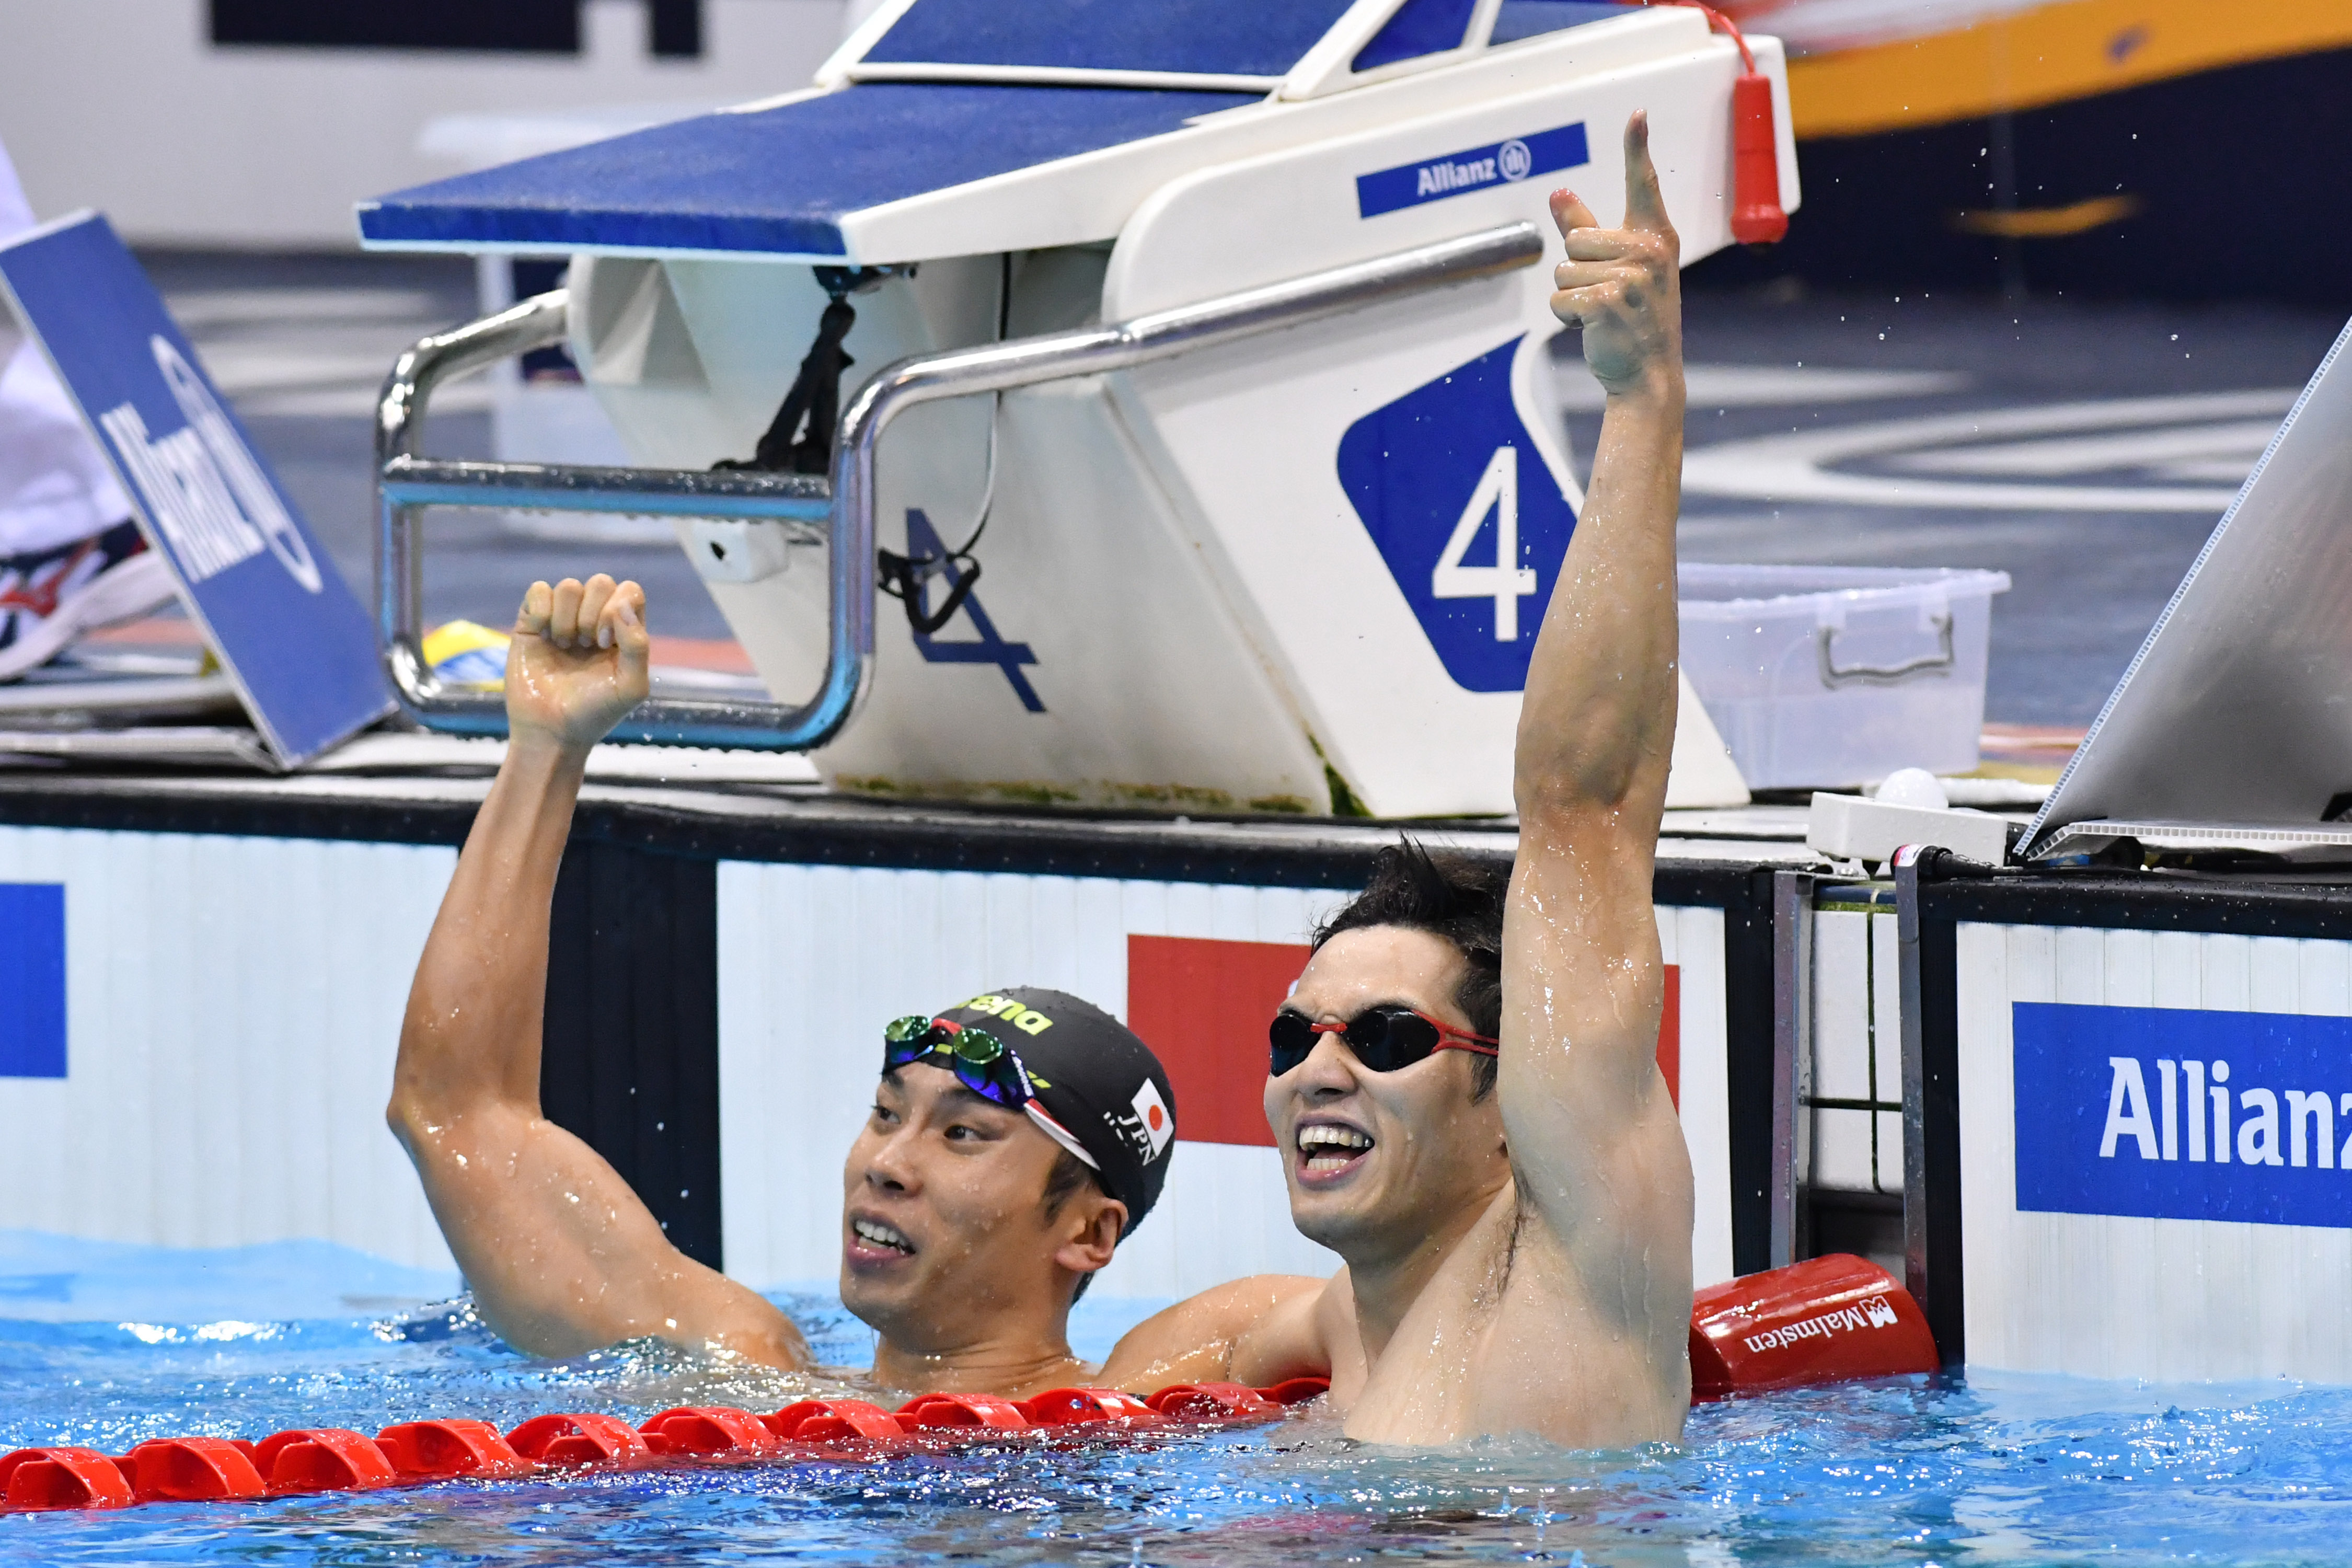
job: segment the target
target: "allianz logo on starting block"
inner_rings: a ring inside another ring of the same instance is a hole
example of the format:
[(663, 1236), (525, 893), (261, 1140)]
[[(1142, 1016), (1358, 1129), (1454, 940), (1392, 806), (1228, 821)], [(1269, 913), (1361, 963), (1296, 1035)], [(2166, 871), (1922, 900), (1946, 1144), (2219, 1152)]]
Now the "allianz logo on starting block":
[(160, 437), (151, 436), (137, 407), (128, 399), (97, 416), (190, 584), (202, 583), (268, 549), (295, 581), (312, 595), (321, 592), (322, 577), (299, 529), (205, 383), (167, 339), (156, 334), (149, 339), (152, 357), (187, 424)]
[(1356, 177), (1360, 218), (1368, 218), (1426, 203), (1582, 165), (1589, 161), (1589, 147), (1583, 121), (1442, 155), (1428, 161), (1392, 167)]
[(2013, 1003), (2017, 1206), (2021, 1210), (2352, 1228), (2352, 1018), (2319, 1016)]

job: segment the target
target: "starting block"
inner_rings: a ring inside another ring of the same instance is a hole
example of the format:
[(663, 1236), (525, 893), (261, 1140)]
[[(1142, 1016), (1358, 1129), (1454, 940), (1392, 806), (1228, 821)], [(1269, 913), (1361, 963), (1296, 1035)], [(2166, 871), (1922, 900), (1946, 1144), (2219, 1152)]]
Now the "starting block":
[[(435, 676), (407, 590), (424, 506), (537, 507), (666, 515), (779, 705), (655, 702), (619, 738), (811, 749), (828, 783), (877, 795), (1395, 816), (1507, 812), (1520, 689), (1589, 472), (1555, 397), (1546, 192), (1571, 184), (1607, 218), (1622, 207), (1622, 127), (1642, 109), (1686, 261), (1770, 232), (1798, 189), (1779, 46), (1716, 36), (1703, 10), (1533, 0), (1188, 0), (1160, 6), (897, 0), (881, 7), (803, 91), (383, 196), (358, 215), (370, 247), (570, 256), (566, 288), (420, 345), (397, 366), (380, 420), (386, 650), (404, 704), (428, 725), (489, 733), (502, 721), (493, 696)], [(560, 340), (641, 468), (436, 463), (415, 437), (436, 379)], [(1675, 804), (1744, 801), (1736, 773), (1685, 688)]]

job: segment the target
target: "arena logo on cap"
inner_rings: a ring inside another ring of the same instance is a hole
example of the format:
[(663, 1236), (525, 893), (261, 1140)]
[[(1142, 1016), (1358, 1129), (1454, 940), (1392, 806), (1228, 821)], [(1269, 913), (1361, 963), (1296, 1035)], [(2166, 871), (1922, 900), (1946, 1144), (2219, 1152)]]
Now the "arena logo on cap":
[(1052, 1026), (1053, 1019), (1017, 1000), (992, 994), (983, 994), (963, 1004), (957, 1011), (975, 1011), (992, 1014), (1033, 1036), (1040, 1034)]
[(1530, 177), (1582, 165), (1590, 160), (1585, 124), (1581, 121), (1358, 176), (1356, 182), (1360, 218), (1367, 218), (1445, 198), (1523, 181)]
[(2352, 1020), (2337, 1016), (2027, 1003), (2012, 1004), (2017, 1204), (2020, 1210), (2352, 1229)]

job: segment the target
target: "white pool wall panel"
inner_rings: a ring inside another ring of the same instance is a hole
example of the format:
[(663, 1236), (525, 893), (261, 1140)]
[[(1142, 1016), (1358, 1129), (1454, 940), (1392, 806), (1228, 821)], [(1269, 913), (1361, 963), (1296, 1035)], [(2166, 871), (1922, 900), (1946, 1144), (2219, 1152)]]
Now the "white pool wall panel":
[[(2340, 1016), (2352, 1015), (2352, 942), (2189, 932), (1961, 922), (1957, 934), (1965, 1335), (1970, 1367), (2161, 1381), (2284, 1378), (2352, 1384), (2352, 1228), (2019, 1211), (2016, 1203), (2013, 1002)], [(2352, 1204), (2352, 1173), (2345, 1173), (2347, 1204)]]
[[(1811, 1097), (1899, 1105), (1902, 1099), (1899, 964), (1895, 914), (1826, 910), (1812, 913)], [(1810, 1185), (1835, 1191), (1900, 1194), (1905, 1187), (1901, 1111), (1817, 1107), (1811, 1110)]]
[[(757, 1287), (829, 1280), (838, 1273), (842, 1163), (871, 1102), (881, 1028), (891, 1018), (1008, 984), (1066, 989), (1126, 1018), (1129, 935), (1299, 944), (1347, 891), (1106, 879), (721, 862), (718, 881), (723, 1246), (728, 1273)], [(1181, 1103), (1175, 1160), (1159, 1205), (1093, 1289), (1102, 1297), (1171, 1299), (1256, 1273), (1332, 1274), (1339, 1258), (1296, 1233), (1276, 1149), (1184, 1140)], [(1701, 1284), (1732, 1274), (1722, 911), (1711, 908), (1659, 908), (1664, 957), (1681, 971), (1682, 1112), (1700, 1195), (1693, 1265)], [(1262, 1074), (1260, 1042), (1236, 1041), (1241, 1070)]]
[(383, 1120), (409, 983), (457, 857), (448, 847), (309, 840), (0, 826), (0, 881), (63, 885), (67, 924), (67, 1077), (0, 1079), (0, 1227), (179, 1247), (219, 1247), (291, 1238), (327, 1239), (413, 1268), (455, 1269), (411, 1168)]

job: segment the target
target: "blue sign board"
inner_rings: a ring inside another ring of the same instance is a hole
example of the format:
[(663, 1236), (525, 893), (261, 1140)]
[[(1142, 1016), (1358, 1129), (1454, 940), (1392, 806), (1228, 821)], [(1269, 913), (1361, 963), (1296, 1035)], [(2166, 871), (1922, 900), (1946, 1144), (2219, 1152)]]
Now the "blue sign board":
[(244, 697), (257, 728), (280, 763), (297, 764), (373, 721), (392, 707), (369, 618), (257, 454), (138, 264), (102, 216), (84, 215), (45, 226), (0, 247), (0, 283), (18, 319), (38, 340), (136, 504), (149, 542), (171, 565), (184, 603)]
[(1580, 166), (1590, 161), (1585, 125), (1579, 122), (1357, 176), (1360, 217), (1365, 218)]
[(0, 883), (0, 1078), (64, 1079), (67, 1075), (65, 889), (62, 885)]
[(2352, 1017), (2030, 1003), (2012, 1004), (2016, 1193), (2020, 1210), (2352, 1228)]
[(1342, 437), (1337, 458), (1340, 483), (1450, 677), (1465, 689), (1480, 692), (1522, 691), (1535, 640), (1577, 518), (1519, 416), (1511, 390), (1512, 367), (1523, 339), (1515, 339), (1356, 421)]

